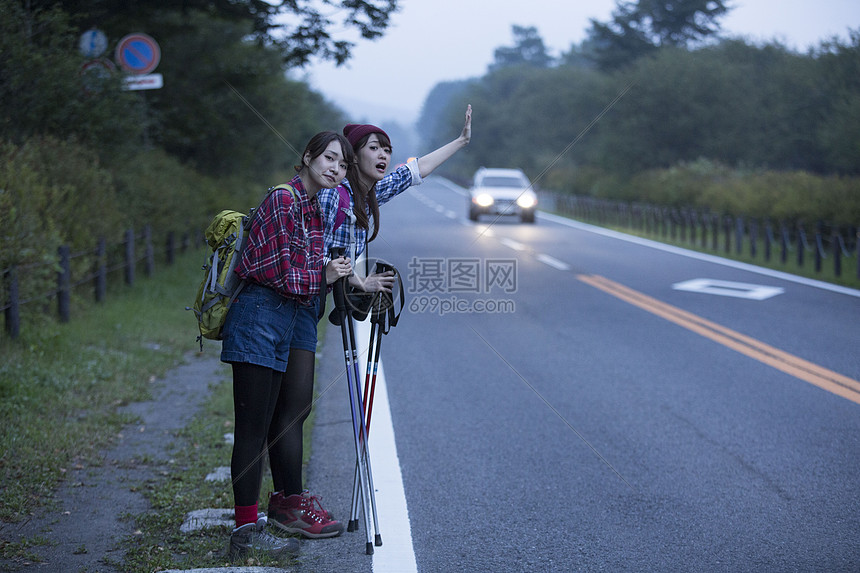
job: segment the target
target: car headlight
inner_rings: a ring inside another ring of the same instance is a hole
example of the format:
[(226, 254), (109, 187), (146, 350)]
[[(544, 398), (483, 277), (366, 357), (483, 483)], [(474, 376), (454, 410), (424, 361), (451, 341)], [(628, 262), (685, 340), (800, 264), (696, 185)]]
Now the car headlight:
[(486, 193), (481, 193), (476, 196), (474, 200), (476, 204), (482, 207), (488, 207), (490, 206), (495, 202), (492, 196)]
[(533, 194), (529, 193), (524, 193), (518, 197), (517, 201), (517, 205), (521, 208), (526, 209), (531, 208), (535, 206), (537, 202), (536, 198)]

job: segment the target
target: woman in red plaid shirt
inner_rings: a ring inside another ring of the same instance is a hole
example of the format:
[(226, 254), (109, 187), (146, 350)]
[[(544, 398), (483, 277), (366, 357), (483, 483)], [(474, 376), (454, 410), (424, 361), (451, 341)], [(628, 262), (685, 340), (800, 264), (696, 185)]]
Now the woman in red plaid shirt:
[(341, 258), (323, 264), (323, 222), (316, 194), (323, 188), (335, 187), (355, 165), (355, 155), (347, 139), (333, 131), (314, 135), (302, 155), (302, 165), (296, 167), (297, 174), (287, 185), (272, 188), (251, 220), (248, 242), (236, 271), (247, 284), (232, 304), (224, 324), (221, 360), (232, 365), (235, 415), (234, 445), (231, 462), (236, 524), (230, 543), (230, 555), (245, 555), (250, 549), (276, 555), (299, 550), (297, 539), (273, 536), (264, 530), (265, 521), (257, 516), (265, 450), (267, 446), (275, 491), (269, 501), (270, 522), (287, 531), (300, 533), (308, 537), (329, 537), (339, 535), (344, 527), (321, 508), (317, 497), (302, 489), (302, 427), (312, 404), (318, 304), (323, 275), (328, 283), (353, 273), (349, 259)]

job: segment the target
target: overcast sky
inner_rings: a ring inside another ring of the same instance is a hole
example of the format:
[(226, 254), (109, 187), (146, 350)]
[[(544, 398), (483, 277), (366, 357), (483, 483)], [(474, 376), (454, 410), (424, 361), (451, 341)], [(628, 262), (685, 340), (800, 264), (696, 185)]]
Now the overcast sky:
[[(479, 77), (485, 74), (495, 49), (502, 46), (513, 46), (512, 25), (536, 27), (551, 56), (557, 56), (584, 40), (591, 17), (602, 22), (609, 21), (616, 0), (400, 0), (400, 10), (393, 15), (385, 35), (376, 41), (358, 40), (349, 63), (339, 68), (327, 63), (313, 63), (299, 75), (329, 100), (345, 110), (352, 121), (377, 122), (394, 119), (407, 126), (415, 121), (430, 90), (439, 82)], [(860, 30), (860, 0), (728, 0), (734, 8), (721, 21), (723, 35), (742, 36), (754, 41), (775, 39), (796, 50), (803, 51), (825, 39), (835, 36), (848, 40), (848, 29)]]

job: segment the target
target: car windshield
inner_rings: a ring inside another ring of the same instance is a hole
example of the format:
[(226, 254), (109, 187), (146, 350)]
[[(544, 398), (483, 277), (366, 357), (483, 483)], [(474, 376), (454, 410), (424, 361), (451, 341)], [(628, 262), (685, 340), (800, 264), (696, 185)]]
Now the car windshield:
[(521, 178), (508, 176), (487, 176), (482, 179), (481, 185), (485, 187), (505, 187), (520, 188), (528, 186), (528, 183), (524, 182)]

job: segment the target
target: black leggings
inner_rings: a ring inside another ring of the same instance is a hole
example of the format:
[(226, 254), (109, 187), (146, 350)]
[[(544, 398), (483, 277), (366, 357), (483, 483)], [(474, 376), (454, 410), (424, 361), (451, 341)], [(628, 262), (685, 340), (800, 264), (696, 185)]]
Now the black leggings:
[(257, 504), (261, 485), (263, 465), (263, 454), (267, 446), (275, 491), (283, 491), (286, 496), (302, 492), (303, 424), (310, 412), (313, 396), (314, 368), (314, 352), (291, 348), (286, 373), (281, 373), (266, 367), (243, 363), (233, 363), (233, 386), (235, 417), (234, 442), (231, 464), (235, 505), (246, 506)]

